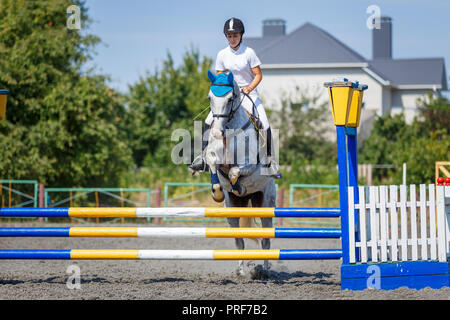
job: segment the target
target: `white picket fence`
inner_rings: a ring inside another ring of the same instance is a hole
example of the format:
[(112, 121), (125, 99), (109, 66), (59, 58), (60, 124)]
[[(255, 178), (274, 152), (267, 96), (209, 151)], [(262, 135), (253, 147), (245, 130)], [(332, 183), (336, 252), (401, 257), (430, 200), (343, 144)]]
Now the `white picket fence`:
[[(417, 200), (416, 185), (410, 185), (408, 191), (406, 185), (358, 187), (360, 204), (355, 204), (353, 187), (348, 187), (349, 219), (349, 233), (350, 263), (385, 262), (430, 260), (445, 262), (450, 254), (449, 244), (450, 236), (449, 219), (450, 213), (450, 186), (437, 186), (430, 184), (427, 192), (425, 184), (419, 186), (419, 196)], [(355, 236), (355, 214), (358, 214), (359, 228), (359, 241)], [(359, 259), (355, 253), (359, 252)]]

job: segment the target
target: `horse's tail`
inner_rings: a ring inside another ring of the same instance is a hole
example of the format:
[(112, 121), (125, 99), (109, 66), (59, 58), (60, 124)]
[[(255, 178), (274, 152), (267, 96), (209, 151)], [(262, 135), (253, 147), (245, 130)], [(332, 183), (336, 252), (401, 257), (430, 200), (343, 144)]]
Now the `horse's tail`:
[[(256, 222), (255, 218), (243, 217), (242, 216), (239, 220), (239, 227), (244, 228), (249, 228), (256, 224)], [(259, 245), (260, 241), (260, 239), (253, 238), (249, 238), (254, 241)]]

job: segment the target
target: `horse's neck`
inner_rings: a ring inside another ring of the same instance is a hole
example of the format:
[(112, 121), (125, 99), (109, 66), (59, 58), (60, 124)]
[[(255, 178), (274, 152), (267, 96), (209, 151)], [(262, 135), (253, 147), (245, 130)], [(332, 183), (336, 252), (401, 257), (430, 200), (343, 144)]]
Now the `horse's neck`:
[(236, 110), (232, 119), (227, 126), (231, 129), (238, 129), (244, 126), (249, 120), (248, 116), (245, 110), (242, 106), (242, 104), (241, 99), (244, 98), (245, 100), (245, 96), (241, 95), (240, 95), (237, 100), (239, 101), (239, 106)]

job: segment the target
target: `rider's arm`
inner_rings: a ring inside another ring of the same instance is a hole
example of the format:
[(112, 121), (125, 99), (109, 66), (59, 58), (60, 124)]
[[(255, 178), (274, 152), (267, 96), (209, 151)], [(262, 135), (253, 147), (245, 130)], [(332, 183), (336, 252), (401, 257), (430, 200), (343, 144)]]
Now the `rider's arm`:
[(253, 68), (250, 68), (255, 76), (253, 80), (250, 85), (244, 88), (243, 89), (244, 92), (248, 94), (249, 93), (255, 89), (258, 86), (262, 79), (262, 73), (260, 67), (261, 66), (257, 66)]

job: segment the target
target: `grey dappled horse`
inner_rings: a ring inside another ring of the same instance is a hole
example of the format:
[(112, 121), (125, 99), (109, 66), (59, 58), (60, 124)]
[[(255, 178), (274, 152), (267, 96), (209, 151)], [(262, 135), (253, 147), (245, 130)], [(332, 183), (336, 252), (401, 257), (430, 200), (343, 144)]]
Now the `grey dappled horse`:
[[(213, 118), (208, 138), (208, 145), (205, 151), (205, 159), (210, 169), (213, 199), (218, 202), (225, 200), (225, 207), (248, 207), (250, 202), (252, 207), (275, 207), (276, 192), (274, 177), (265, 174), (266, 152), (259, 152), (265, 149), (259, 147), (264, 144), (260, 140), (264, 140), (264, 135), (258, 140), (259, 133), (250, 119), (251, 115), (241, 106), (241, 99), (249, 99), (240, 90), (233, 78), (232, 73), (215, 75), (208, 71), (208, 76), (212, 83), (209, 94), (210, 106)], [(243, 227), (250, 226), (250, 218), (227, 218), (230, 227)], [(267, 228), (272, 227), (272, 218), (261, 218), (262, 227)], [(236, 237), (235, 241), (237, 249), (244, 250), (244, 239)], [(270, 239), (262, 239), (261, 244), (263, 249), (270, 249)], [(244, 275), (244, 262), (239, 260), (238, 274)], [(264, 261), (263, 271), (266, 276), (269, 268), (268, 261)]]

